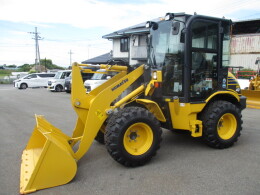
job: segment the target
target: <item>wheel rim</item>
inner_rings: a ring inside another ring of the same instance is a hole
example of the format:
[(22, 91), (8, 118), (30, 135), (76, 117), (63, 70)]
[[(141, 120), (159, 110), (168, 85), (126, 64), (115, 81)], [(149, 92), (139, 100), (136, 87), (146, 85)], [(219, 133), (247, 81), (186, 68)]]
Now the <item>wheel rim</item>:
[(230, 113), (226, 113), (219, 119), (217, 127), (218, 129), (218, 133), (219, 137), (225, 140), (232, 138), (236, 131), (237, 127), (237, 121), (234, 115)]
[(61, 87), (59, 86), (57, 86), (56, 91), (59, 92), (61, 91)]
[(126, 131), (124, 135), (124, 146), (127, 152), (131, 154), (132, 155), (141, 155), (145, 153), (149, 150), (152, 145), (153, 141), (153, 132), (151, 128), (147, 124), (143, 123), (136, 123), (132, 125), (126, 130)]

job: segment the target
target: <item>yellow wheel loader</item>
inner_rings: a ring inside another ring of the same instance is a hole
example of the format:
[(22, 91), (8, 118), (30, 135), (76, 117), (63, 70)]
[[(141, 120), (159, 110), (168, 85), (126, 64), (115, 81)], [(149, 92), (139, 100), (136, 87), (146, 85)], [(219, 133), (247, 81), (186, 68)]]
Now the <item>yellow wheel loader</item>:
[(258, 67), (257, 73), (251, 81), (250, 81), (248, 89), (244, 90), (242, 90), (242, 94), (247, 97), (248, 101), (247, 102), (247, 107), (253, 108), (260, 109), (260, 67), (259, 69), (260, 62), (260, 58), (259, 56), (256, 60), (255, 64), (259, 66)]
[(233, 145), (237, 140), (242, 129), (242, 119), (241, 111), (246, 107), (246, 98), (242, 95), (235, 77), (229, 73), (225, 65), (228, 65), (231, 20), (198, 15), (176, 14), (168, 13), (163, 21), (157, 22), (147, 22), (147, 26), (150, 30), (148, 38), (148, 45), (147, 64), (136, 66), (102, 65), (97, 66), (107, 72), (117, 72), (115, 76), (87, 94), (83, 84), (81, 73), (90, 69), (83, 69), (87, 65), (74, 63), (72, 73), (73, 80), (72, 85), (71, 102), (78, 117), (74, 131), (71, 136), (66, 135), (60, 130), (52, 125), (42, 116), (36, 116), (36, 126), (22, 155), (20, 193), (24, 194), (47, 188), (65, 184), (73, 179), (77, 170), (77, 163), (88, 150), (94, 139), (105, 143), (108, 153), (118, 162), (126, 166), (138, 166), (147, 163), (156, 153), (159, 148), (162, 137), (162, 127), (171, 131), (189, 131), (192, 137), (202, 137), (209, 146), (220, 149), (227, 148)]

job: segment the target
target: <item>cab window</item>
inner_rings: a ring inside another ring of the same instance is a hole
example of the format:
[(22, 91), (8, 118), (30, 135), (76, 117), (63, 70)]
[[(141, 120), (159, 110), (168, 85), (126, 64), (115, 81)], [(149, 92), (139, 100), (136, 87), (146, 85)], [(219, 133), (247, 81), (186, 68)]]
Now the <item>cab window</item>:
[(191, 47), (192, 53), (191, 60), (192, 64), (191, 77), (191, 91), (190, 95), (192, 100), (203, 100), (207, 98), (217, 86), (217, 67), (218, 45), (218, 23), (212, 22), (201, 21), (197, 21), (192, 24), (192, 49)]

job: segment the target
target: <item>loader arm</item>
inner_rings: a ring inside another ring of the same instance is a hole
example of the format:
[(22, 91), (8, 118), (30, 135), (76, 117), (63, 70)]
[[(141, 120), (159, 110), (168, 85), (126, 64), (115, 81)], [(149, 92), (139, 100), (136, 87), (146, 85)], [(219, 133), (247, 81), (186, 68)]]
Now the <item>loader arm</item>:
[[(88, 94), (86, 94), (86, 90), (83, 83), (81, 75), (81, 65), (75, 63), (73, 67), (72, 76), (72, 89), (71, 102), (78, 116), (77, 124), (74, 130), (71, 142), (72, 146), (78, 141), (80, 141), (78, 149), (75, 154), (76, 159), (78, 160), (87, 152), (99, 130), (107, 118), (109, 113), (113, 112), (114, 109), (121, 105), (113, 106), (112, 108), (111, 104), (114, 100), (144, 73), (144, 68), (142, 65), (128, 74), (127, 73), (127, 67), (117, 66), (108, 66), (104, 65), (100, 67), (102, 68), (111, 70), (119, 71), (119, 73), (109, 80), (92, 91)], [(132, 92), (132, 93), (128, 95), (128, 99), (131, 99), (136, 94)], [(139, 87), (139, 92), (143, 92), (144, 88), (143, 86), (140, 91)]]

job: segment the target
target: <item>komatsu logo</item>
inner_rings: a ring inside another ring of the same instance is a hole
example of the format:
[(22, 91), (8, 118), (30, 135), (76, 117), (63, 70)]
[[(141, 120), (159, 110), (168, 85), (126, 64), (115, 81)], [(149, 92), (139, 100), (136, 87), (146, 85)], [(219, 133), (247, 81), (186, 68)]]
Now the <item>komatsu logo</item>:
[(114, 91), (115, 90), (127, 82), (128, 82), (128, 79), (124, 79), (126, 80), (122, 80), (122, 81), (110, 90)]

